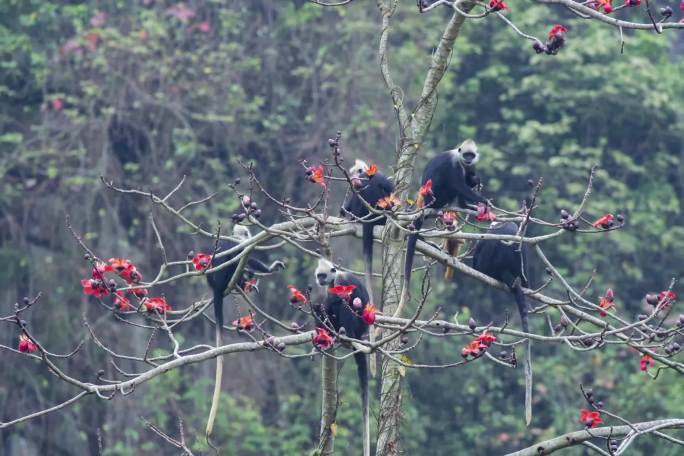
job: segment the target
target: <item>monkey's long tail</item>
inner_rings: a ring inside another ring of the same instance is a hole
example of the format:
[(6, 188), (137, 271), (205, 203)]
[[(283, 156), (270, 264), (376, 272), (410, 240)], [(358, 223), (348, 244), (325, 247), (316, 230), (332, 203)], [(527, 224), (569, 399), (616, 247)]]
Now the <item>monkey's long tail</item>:
[(402, 293), (400, 298), (400, 302), (393, 316), (394, 317), (400, 317), (402, 311), (408, 298), (410, 289), (410, 284), (413, 262), (415, 254), (416, 246), (419, 236), (417, 232), (421, 229), (423, 221), (422, 217), (415, 220), (414, 225), (416, 232), (409, 235), (408, 238), (407, 245), (404, 268), (404, 284), (402, 288)]
[[(365, 284), (370, 299), (369, 303), (376, 304), (373, 298), (372, 269), (373, 255), (373, 231), (374, 225), (364, 222), (362, 230), (363, 251), (364, 257), (365, 269), (364, 273), (365, 279)], [(376, 359), (377, 357), (376, 353), (371, 353), (369, 363), (370, 361), (370, 374), (372, 377), (376, 377), (377, 365)], [(375, 339), (375, 331), (371, 328), (369, 331), (369, 339), (372, 344)]]
[(366, 355), (363, 353), (356, 353), (354, 356), (356, 362), (361, 392), (363, 419), (363, 456), (370, 456), (370, 413), (369, 398), (368, 373)]
[[(209, 415), (206, 428), (206, 437), (209, 438), (213, 431), (213, 427), (217, 412), (221, 389), (222, 373), (222, 367), (223, 361), (222, 356), (217, 356), (216, 361), (215, 383)], [(223, 291), (215, 289), (214, 294), (215, 333), (216, 348), (222, 345), (222, 330), (224, 321), (223, 308)]]
[[(531, 343), (529, 338), (524, 341), (525, 353), (524, 367), (525, 385), (525, 417), (526, 425), (530, 425), (532, 417), (532, 392), (533, 378), (531, 352)], [(513, 285), (513, 291), (520, 316), (523, 330), (525, 333), (529, 333), (528, 310), (524, 295), (519, 278), (517, 278)]]

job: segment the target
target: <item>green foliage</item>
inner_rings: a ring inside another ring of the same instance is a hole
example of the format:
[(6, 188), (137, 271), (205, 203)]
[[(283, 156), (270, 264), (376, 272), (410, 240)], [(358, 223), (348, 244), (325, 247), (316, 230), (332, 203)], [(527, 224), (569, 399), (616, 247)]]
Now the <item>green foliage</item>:
[[(189, 250), (206, 251), (208, 243), (140, 198), (114, 195), (103, 188), (99, 175), (125, 186), (168, 192), (186, 174), (187, 182), (171, 203), (179, 205), (218, 192), (208, 204), (191, 207), (183, 214), (210, 230), (227, 230), (237, 203), (229, 184), (242, 173), (242, 162), (254, 162), (259, 175), (273, 193), (303, 204), (315, 191), (301, 176), (300, 159), (318, 162), (328, 153), (326, 138), (342, 129), (345, 158), (368, 158), (388, 173), (396, 155), (396, 118), (377, 66), (378, 15), (370, 2), (356, 2), (348, 8), (321, 8), (306, 2), (192, 2), (196, 16), (186, 24), (169, 14), (163, 2), (92, 3), (10, 0), (0, 3), (0, 245), (2, 315), (11, 314), (15, 300), (43, 291), (42, 303), (28, 317), (28, 325), (53, 352), (68, 352), (86, 333), (79, 323), (85, 314), (101, 339), (118, 353), (144, 353), (148, 335), (119, 322), (82, 296), (77, 281), (88, 272), (77, 245), (62, 226), (65, 213), (100, 257), (129, 256), (148, 278), (159, 265), (158, 250), (147, 217), (153, 212), (170, 258), (183, 259)], [(684, 187), (682, 81), (681, 39), (672, 34), (626, 33), (623, 55), (615, 29), (571, 18), (567, 46), (555, 57), (537, 54), (509, 28), (493, 17), (466, 24), (439, 89), (438, 106), (417, 166), (422, 166), (429, 156), (473, 136), (483, 154), (480, 169), (486, 192), (500, 206), (514, 210), (529, 193), (527, 179), (545, 178), (537, 216), (554, 221), (562, 208), (574, 209), (581, 200), (591, 165), (599, 165), (587, 218), (617, 211), (627, 215), (627, 229), (606, 235), (579, 236), (568, 233), (545, 245), (545, 253), (578, 288), (594, 277), (586, 296), (593, 298), (610, 286), (616, 291), (618, 310), (629, 319), (642, 312), (640, 298), (648, 291), (659, 291), (682, 272)], [(576, 353), (563, 346), (532, 344), (535, 361), (535, 420), (529, 430), (523, 423), (522, 373), (480, 360), (457, 369), (407, 370), (402, 436), (406, 454), (496, 454), (579, 428), (580, 384), (593, 385), (609, 409), (634, 420), (681, 416), (682, 381), (665, 371), (654, 381), (639, 371), (637, 354), (612, 348)], [(12, 438), (30, 438), (38, 448), (51, 448), (58, 439), (73, 454), (97, 454), (100, 432), (105, 455), (177, 454), (145, 427), (139, 416), (175, 436), (180, 415), (192, 450), (207, 451), (203, 436), (211, 395), (212, 365), (166, 373), (125, 398), (104, 401), (95, 398), (41, 419), (45, 436), (28, 424), (12, 429)], [(228, 455), (301, 455), (315, 451), (320, 411), (318, 362), (258, 354), (226, 358), (226, 384), (215, 429), (216, 440)], [(390, 34), (390, 65), (408, 104), (418, 96), (435, 45), (448, 18), (447, 9), (419, 16), (412, 2), (400, 3)], [(34, 364), (2, 352), (2, 364), (13, 366), (0, 386), (0, 402), (9, 417), (60, 402), (74, 391)], [(437, 281), (425, 312), (499, 323), (515, 310), (510, 296), (457, 276), (455, 285)], [(354, 368), (350, 361), (341, 372), (336, 454), (356, 456), (361, 423)], [(290, 248), (281, 253), (290, 258), (287, 274), (263, 283), (259, 297), (266, 311), (285, 320), (304, 321), (281, 300), (285, 284), (308, 285), (313, 263)], [(458, 361), (464, 339), (428, 338), (410, 358), (416, 362), (436, 364)], [(557, 18), (558, 9), (528, 4), (523, 12), (511, 4), (510, 16), (524, 30), (542, 37)], [(102, 351), (89, 346), (69, 366), (76, 376), (90, 380), (103, 367), (108, 378), (120, 375)], [(159, 287), (178, 308), (208, 293), (202, 280), (195, 280)], [(180, 330), (187, 345), (210, 343), (212, 330), (205, 321), (196, 321)], [(346, 240), (334, 244), (336, 257), (360, 270), (359, 242)], [(634, 452), (670, 456), (677, 451), (650, 439), (639, 439)], [(265, 224), (280, 219), (279, 209), (260, 198)], [(0, 338), (2, 344), (14, 347), (18, 333), (7, 330)], [(152, 349), (169, 352), (168, 342), (158, 335)], [(107, 14), (104, 24), (90, 24), (99, 7)], [(226, 302), (227, 315), (240, 315), (240, 305)], [(538, 332), (547, 331), (544, 320), (532, 318)], [(542, 281), (541, 265), (533, 263), (534, 279)], [(123, 370), (137, 372), (141, 365), (124, 363)], [(204, 20), (210, 24), (207, 34), (195, 27)], [(547, 292), (564, 296), (556, 283)]]

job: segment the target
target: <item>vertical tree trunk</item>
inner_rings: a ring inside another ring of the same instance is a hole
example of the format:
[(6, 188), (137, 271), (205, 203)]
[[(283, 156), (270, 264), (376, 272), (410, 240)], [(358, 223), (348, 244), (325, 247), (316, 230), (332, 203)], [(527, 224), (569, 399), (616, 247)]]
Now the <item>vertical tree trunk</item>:
[(320, 454), (323, 456), (333, 454), (334, 442), (333, 426), (336, 420), (336, 413), (338, 400), (337, 395), (337, 364), (336, 359), (328, 356), (322, 356), (322, 405), (321, 422), (319, 443), (320, 447)]

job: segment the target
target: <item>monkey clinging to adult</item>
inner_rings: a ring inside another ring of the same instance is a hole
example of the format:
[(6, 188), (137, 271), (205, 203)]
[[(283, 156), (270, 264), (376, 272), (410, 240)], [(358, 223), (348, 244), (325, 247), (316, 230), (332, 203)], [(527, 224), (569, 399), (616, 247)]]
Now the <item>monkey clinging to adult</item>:
[[(213, 301), (215, 321), (215, 335), (217, 348), (222, 345), (222, 334), (224, 321), (223, 304), (223, 297), (229, 287), (237, 287), (244, 288), (246, 282), (253, 278), (255, 274), (269, 274), (285, 268), (281, 261), (275, 261), (269, 266), (255, 258), (247, 257), (239, 277), (234, 277), (240, 261), (235, 259), (242, 251), (242, 249), (219, 257), (220, 253), (225, 252), (239, 245), (252, 237), (248, 227), (241, 225), (234, 225), (232, 236), (235, 240), (223, 239), (219, 240), (210, 267), (215, 268), (234, 260), (233, 263), (217, 271), (207, 274), (207, 281), (213, 293)], [(215, 384), (209, 416), (206, 429), (207, 438), (211, 435), (216, 414), (220, 394), (222, 374), (222, 356), (216, 356), (216, 369)]]
[[(327, 296), (322, 306), (314, 311), (317, 321), (317, 327), (332, 329), (339, 334), (343, 327), (345, 336), (361, 340), (370, 329), (361, 317), (363, 309), (369, 304), (369, 295), (362, 282), (353, 275), (345, 272), (338, 272), (334, 264), (324, 259), (319, 259), (315, 274), (316, 281), (318, 285), (327, 289)], [(363, 352), (356, 352), (354, 356), (357, 368), (363, 413), (363, 456), (370, 456), (370, 427), (368, 373), (368, 366), (366, 356)], [(336, 293), (336, 287), (349, 287), (353, 287), (348, 295), (343, 297)]]
[[(504, 241), (488, 239), (478, 241), (475, 247), (473, 255), (473, 268), (483, 273), (506, 284), (514, 295), (521, 321), (523, 332), (529, 333), (528, 309), (522, 287), (529, 287), (527, 264), (527, 249), (525, 244), (513, 241)], [(532, 416), (532, 368), (530, 339), (525, 339), (525, 361), (524, 365), (525, 385), (525, 414), (526, 424), (530, 424)], [(513, 222), (492, 223), (487, 232), (489, 234), (514, 236), (518, 234), (518, 225)]]
[[(457, 148), (440, 153), (428, 161), (421, 178), (421, 188), (416, 204), (418, 208), (427, 207), (440, 210), (456, 201), (459, 207), (466, 208), (470, 204), (486, 203), (485, 199), (473, 189), (479, 182), (475, 166), (480, 158), (476, 143), (468, 138)], [(404, 285), (400, 304), (395, 315), (399, 315), (409, 292), (411, 275), (416, 245), (423, 222), (422, 216), (414, 221), (413, 226), (414, 233), (410, 234), (408, 238), (404, 271)], [(456, 255), (459, 243), (452, 242), (447, 244), (447, 248), (452, 256)]]

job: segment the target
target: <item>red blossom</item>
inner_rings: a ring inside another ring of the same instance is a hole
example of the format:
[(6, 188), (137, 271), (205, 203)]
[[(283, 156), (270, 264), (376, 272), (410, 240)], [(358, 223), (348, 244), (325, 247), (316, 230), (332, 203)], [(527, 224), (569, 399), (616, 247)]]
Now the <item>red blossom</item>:
[(210, 268), (211, 266), (212, 255), (208, 255), (203, 253), (197, 253), (192, 260), (194, 267), (197, 271), (204, 271)]
[(376, 204), (379, 208), (386, 210), (391, 210), (400, 206), (402, 201), (393, 193), (388, 196), (380, 199)]
[(369, 325), (373, 325), (376, 319), (376, 315), (378, 312), (376, 308), (373, 304), (367, 304), (362, 313), (362, 319)]
[(606, 311), (615, 308), (614, 298), (614, 294), (612, 288), (608, 288), (604, 296), (600, 298), (598, 306), (602, 309), (599, 313), (599, 317), (606, 317), (607, 315)]
[(647, 371), (649, 367), (653, 367), (655, 364), (655, 362), (652, 357), (646, 354), (645, 354), (641, 356), (640, 361), (640, 370), (645, 372)]
[(433, 180), (429, 179), (420, 187), (419, 191), (419, 195), (425, 198), (433, 194), (432, 185), (432, 181)]
[(682, 0), (680, 4), (680, 10), (683, 11), (684, 11), (684, 0)]
[(148, 298), (144, 301), (144, 305), (147, 311), (150, 312), (156, 311), (160, 313), (164, 313), (171, 310), (171, 306), (167, 303), (164, 297), (152, 297)]
[(307, 173), (309, 181), (319, 184), (323, 187), (326, 188), (324, 168), (322, 164), (314, 167), (307, 168)]
[(603, 422), (599, 412), (597, 411), (593, 411), (591, 412), (585, 409), (580, 410), (581, 415), (580, 420), (587, 428), (594, 428)]
[(61, 98), (57, 98), (51, 101), (53, 111), (58, 112), (62, 110), (64, 106), (64, 102)]
[(333, 344), (333, 340), (329, 333), (324, 329), (319, 327), (316, 328), (317, 334), (313, 338), (313, 343), (315, 347), (321, 350), (326, 350)]
[(554, 25), (551, 29), (548, 34), (548, 40), (551, 41), (555, 38), (556, 38), (558, 34), (564, 34), (568, 32), (567, 28), (561, 25)]
[(112, 270), (119, 274), (125, 270), (131, 268), (131, 267), (135, 268), (131, 261), (126, 259), (120, 258), (111, 258), (107, 261), (110, 263)]
[(346, 285), (348, 286), (341, 285), (337, 285), (339, 286), (332, 287), (328, 289), (328, 293), (335, 295), (347, 301), (348, 301), (352, 293), (356, 287), (355, 285)]
[(493, 11), (500, 11), (508, 9), (506, 4), (501, 0), (490, 0), (489, 5), (490, 9)]
[(130, 303), (130, 300), (124, 296), (122, 292), (121, 292), (116, 291), (115, 294), (114, 306), (123, 312), (131, 310), (132, 307)]
[(495, 336), (490, 334), (486, 332), (485, 332), (478, 336), (476, 340), (476, 341), (487, 347), (492, 346), (490, 345), (498, 339)]
[(109, 290), (106, 284), (102, 280), (96, 279), (82, 279), (81, 282), (83, 289), (83, 293), (86, 295), (90, 295), (94, 296), (98, 298), (109, 295)]
[(139, 288), (135, 289), (131, 289), (130, 292), (134, 294), (137, 298), (141, 299), (146, 296), (148, 295), (148, 289), (146, 288)]
[(605, 13), (605, 14), (609, 14), (613, 12), (612, 1), (613, 0), (596, 0), (594, 4), (594, 8), (595, 7), (597, 11), (600, 11), (602, 7)]
[(604, 229), (608, 229), (612, 226), (614, 222), (614, 218), (613, 214), (607, 213), (601, 217), (593, 223), (592, 222), (592, 227), (593, 227), (597, 229), (601, 228)]
[(102, 279), (104, 278), (104, 274), (108, 272), (112, 272), (113, 270), (111, 266), (103, 262), (96, 262), (94, 265), (92, 272), (92, 278), (95, 279)]
[(257, 289), (258, 280), (257, 278), (253, 278), (251, 279), (246, 281), (243, 286), (243, 290), (248, 294)]
[(35, 353), (38, 349), (37, 345), (32, 341), (30, 339), (26, 334), (21, 334), (19, 338), (18, 350), (23, 353)]
[(378, 171), (378, 167), (376, 164), (372, 164), (366, 172), (367, 177), (371, 177), (375, 175)]
[(477, 209), (477, 213), (476, 218), (477, 222), (488, 221), (492, 222), (496, 220), (496, 216), (491, 210), (488, 204), (484, 203), (479, 203)]
[(658, 302), (658, 306), (661, 307), (669, 306), (675, 303), (677, 296), (674, 292), (665, 290), (667, 291), (662, 291), (659, 296)]
[(476, 358), (486, 351), (487, 346), (480, 341), (481, 340), (476, 339), (468, 344), (467, 346), (463, 348), (461, 353), (462, 357), (466, 358), (469, 356), (473, 356), (473, 358)]
[(249, 332), (253, 330), (255, 326), (253, 319), (251, 315), (247, 315), (239, 318), (239, 319), (233, 321), (231, 324), (241, 331), (245, 331)]
[(292, 285), (288, 285), (288, 289), (290, 290), (290, 303), (294, 304), (298, 303), (305, 304), (307, 303), (307, 299), (305, 295)]

